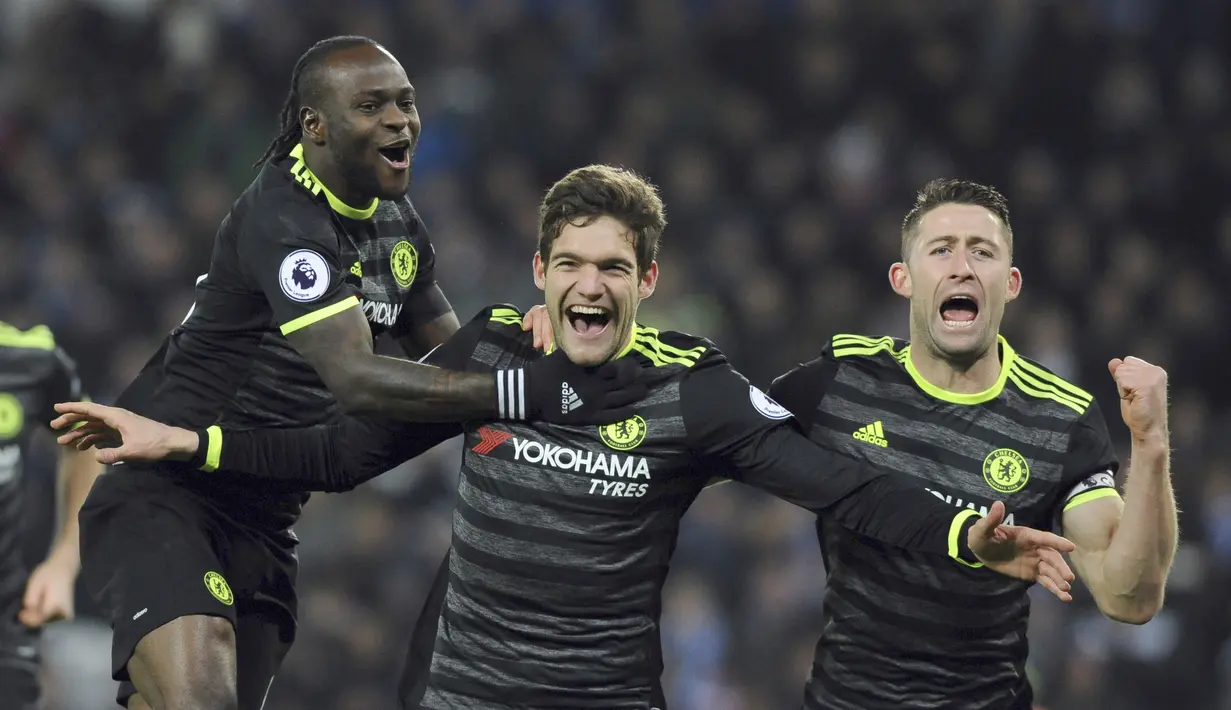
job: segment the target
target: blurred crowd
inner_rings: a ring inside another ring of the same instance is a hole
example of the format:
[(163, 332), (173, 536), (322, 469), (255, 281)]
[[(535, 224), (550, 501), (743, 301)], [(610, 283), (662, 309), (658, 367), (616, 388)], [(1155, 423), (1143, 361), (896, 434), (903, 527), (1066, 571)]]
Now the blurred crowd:
[[(1142, 628), (1106, 622), (1084, 593), (1068, 606), (1040, 597), (1033, 612), (1031, 674), (1048, 710), (1227, 710), (1231, 700), (1231, 455), (1224, 356), (1230, 351), (1225, 275), (1231, 260), (1231, 5), (1219, 0), (205, 0), (4, 0), (0, 2), (0, 319), (19, 324), (47, 323), (77, 360), (95, 398), (106, 402), (124, 386), (191, 306), (194, 278), (205, 271), (215, 229), (271, 138), (296, 56), (319, 38), (352, 32), (377, 38), (402, 61), (417, 88), (424, 128), (410, 194), (435, 239), (441, 284), (463, 320), (488, 302), (537, 303), (530, 272), (538, 200), (548, 185), (573, 167), (599, 160), (635, 168), (661, 186), (669, 216), (658, 291), (642, 310), (645, 324), (708, 335), (759, 385), (816, 354), (835, 331), (906, 335), (907, 304), (890, 293), (885, 272), (898, 253), (898, 228), (916, 189), (933, 176), (963, 177), (997, 185), (1010, 200), (1025, 294), (1009, 308), (1005, 332), (1016, 348), (1096, 394), (1124, 457), (1128, 447), (1106, 361), (1131, 353), (1171, 371), (1173, 461), (1183, 537), (1164, 612)], [(763, 710), (797, 708), (819, 629), (824, 575), (809, 515), (734, 485), (703, 494), (686, 519), (664, 606), (664, 641), (671, 706), (677, 710)], [(455, 441), (351, 494), (314, 497), (302, 521), (300, 637), (269, 697), (268, 710), (391, 708), (406, 637), (447, 539), (459, 451)], [(84, 598), (81, 619), (48, 637), (50, 710), (109, 708), (106, 628)], [(52, 457), (46, 446), (30, 478), (44, 506), (32, 512), (31, 555), (47, 540)]]

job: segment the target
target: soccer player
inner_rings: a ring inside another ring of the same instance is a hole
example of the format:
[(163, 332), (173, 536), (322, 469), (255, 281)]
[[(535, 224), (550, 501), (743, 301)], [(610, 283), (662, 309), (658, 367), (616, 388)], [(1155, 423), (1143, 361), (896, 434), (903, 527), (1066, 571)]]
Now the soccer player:
[[(893, 291), (910, 300), (910, 341), (838, 334), (820, 356), (775, 380), (769, 393), (793, 413), (815, 442), (871, 463), (913, 475), (944, 502), (975, 511), (1003, 499), (1013, 523), (1047, 529), (1055, 523), (1076, 546), (1071, 561), (1107, 617), (1129, 623), (1146, 623), (1162, 605), (1164, 584), (1176, 544), (1176, 513), (1169, 471), (1165, 371), (1133, 357), (1108, 363), (1121, 398), (1121, 413), (1132, 434), (1131, 464), (1122, 501), (1114, 483), (1118, 465), (1101, 411), (1091, 395), (1015, 351), (998, 332), (1007, 302), (1018, 297), (1023, 279), (1012, 263), (1014, 243), (1006, 200), (992, 188), (956, 179), (927, 183), (902, 224), (901, 261), (889, 269)], [(824, 605), (825, 622), (803, 704), (809, 710), (895, 710), (905, 707), (940, 710), (1030, 710), (1033, 695), (1026, 673), (1029, 583), (885, 545), (850, 530), (824, 513), (818, 517), (817, 530), (828, 574)]]
[[(421, 127), (413, 88), (400, 64), (383, 47), (364, 37), (338, 37), (315, 44), (297, 61), (282, 114), (282, 131), (261, 160), (259, 175), (235, 203), (217, 231), (209, 271), (197, 281), (197, 303), (118, 401), (134, 411), (184, 426), (287, 427), (326, 423), (343, 411), (373, 412), (416, 421), (457, 421), (476, 418), (541, 419), (573, 424), (608, 421), (646, 390), (625, 378), (637, 369), (616, 363), (589, 377), (564, 357), (542, 358), (518, 368), (464, 374), (373, 354), (373, 338), (387, 333), (418, 356), (452, 336), (459, 324), (433, 276), (434, 254), (423, 224), (406, 195), (412, 158)], [(292, 529), (307, 496), (254, 478), (228, 479), (186, 475), (182, 464), (119, 468), (98, 481), (81, 512), (83, 579), (113, 624), (113, 676), (122, 682), (117, 702), (129, 708), (258, 709), (295, 632), (297, 557)]]
[[(89, 405), (62, 405), (58, 426), (87, 419), (83, 428), (60, 439), (63, 444), (120, 446), (97, 452), (106, 461), (177, 456), (223, 480), (255, 474), (325, 490), (346, 490), (463, 431), (465, 448), (451, 550), (416, 634), (411, 660), (403, 700), (423, 708), (486, 707), (663, 708), (658, 620), (661, 592), (682, 515), (713, 475), (729, 476), (836, 519), (870, 537), (935, 554), (944, 564), (984, 564), (1031, 581), (1042, 574), (1059, 594), (1067, 593), (1067, 568), (1055, 548), (1069, 549), (1063, 538), (1033, 530), (997, 527), (999, 509), (984, 519), (972, 511), (956, 511), (905, 478), (842, 458), (812, 444), (793, 427), (790, 415), (735, 371), (711, 342), (694, 336), (642, 327), (634, 321), (639, 303), (653, 292), (659, 275), (655, 257), (666, 218), (655, 188), (633, 174), (602, 165), (575, 170), (550, 189), (541, 207), (540, 242), (534, 261), (535, 283), (544, 290), (557, 345), (573, 362), (587, 367), (614, 360), (634, 361), (653, 385), (631, 417), (605, 425), (581, 427), (519, 422), (413, 426), (372, 418), (348, 418), (333, 426), (294, 430), (234, 432), (218, 427), (170, 428), (120, 410)], [(478, 372), (518, 366), (539, 357), (516, 309), (500, 306), (486, 309), (426, 359), (433, 364)]]
[(25, 564), (21, 542), (27, 508), (22, 501), (22, 469), (33, 434), (48, 422), (54, 404), (68, 397), (78, 401), (83, 395), (75, 364), (55, 343), (51, 332), (43, 326), (23, 331), (0, 321), (0, 707), (18, 710), (34, 710), (39, 701), (37, 631), (48, 622), (72, 618), (74, 610), (74, 588), (80, 565), (77, 514), (102, 466), (87, 452), (64, 449), (59, 456), (57, 479), (57, 506), (58, 530), (48, 557), (31, 572)]

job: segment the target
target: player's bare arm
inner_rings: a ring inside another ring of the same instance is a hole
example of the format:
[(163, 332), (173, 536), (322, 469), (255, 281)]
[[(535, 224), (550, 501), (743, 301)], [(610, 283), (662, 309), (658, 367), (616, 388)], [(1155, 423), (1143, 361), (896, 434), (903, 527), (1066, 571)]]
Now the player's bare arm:
[(1124, 497), (1104, 496), (1070, 508), (1062, 514), (1064, 533), (1077, 545), (1071, 559), (1102, 611), (1109, 619), (1138, 625), (1149, 621), (1163, 605), (1165, 584), (1176, 548), (1177, 536), (1176, 508), (1169, 466), (1169, 435), (1167, 421), (1167, 373), (1161, 368), (1134, 357), (1112, 360), (1108, 365), (1119, 391), (1122, 418), (1131, 432), (1130, 464), (1124, 485)]
[[(497, 418), (508, 419), (542, 418), (548, 421), (575, 423), (600, 423), (619, 419), (625, 409), (645, 395), (645, 387), (634, 382), (636, 371), (617, 361), (600, 366), (590, 372), (560, 356), (540, 359), (522, 369), (487, 374), (454, 372), (376, 354), (373, 350), (369, 325), (359, 309), (350, 308), (286, 335), (287, 339), (313, 367), (347, 412), (379, 415), (409, 421), (434, 422)], [(578, 393), (581, 406), (573, 409), (561, 405), (561, 389), (566, 384)]]
[(37, 627), (51, 622), (74, 618), (75, 585), (80, 568), (78, 513), (95, 480), (104, 469), (89, 452), (62, 448), (59, 457), (57, 475), (57, 507), (58, 531), (47, 558), (33, 570), (27, 584), (19, 620), (28, 627)]
[(498, 416), (496, 379), (492, 375), (454, 372), (376, 354), (373, 349), (372, 337), (367, 321), (359, 309), (352, 308), (287, 334), (288, 341), (313, 367), (344, 410), (350, 413), (377, 413), (403, 419), (423, 421), (460, 420)]
[(725, 364), (697, 368), (682, 384), (685, 427), (692, 432), (699, 452), (729, 465), (734, 479), (765, 491), (794, 504), (825, 515), (849, 529), (894, 546), (951, 556), (957, 564), (990, 569), (1008, 576), (1041, 583), (1066, 602), (1073, 574), (1060, 553), (1073, 550), (1073, 543), (1055, 534), (1026, 527), (1004, 526), (1004, 504), (997, 503), (984, 520), (972, 509), (958, 512), (901, 474), (879, 469), (816, 444), (787, 422), (793, 418), (791, 412), (749, 385), (743, 377)]

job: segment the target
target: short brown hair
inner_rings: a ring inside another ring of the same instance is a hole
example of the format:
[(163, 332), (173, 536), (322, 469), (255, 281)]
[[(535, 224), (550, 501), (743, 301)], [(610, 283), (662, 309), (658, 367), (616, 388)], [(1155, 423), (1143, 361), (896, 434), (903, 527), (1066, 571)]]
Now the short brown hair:
[(916, 195), (915, 203), (904, 219), (901, 232), (901, 259), (906, 262), (910, 248), (910, 242), (922, 219), (928, 212), (944, 204), (965, 204), (985, 208), (1002, 222), (1011, 254), (1013, 243), (1013, 236), (1009, 216), (1009, 208), (1006, 198), (993, 187), (966, 180), (939, 178), (928, 182)]
[(538, 251), (542, 260), (548, 261), (552, 246), (567, 224), (584, 228), (604, 216), (618, 220), (632, 232), (639, 274), (644, 275), (657, 256), (662, 234), (667, 223), (663, 203), (655, 186), (634, 172), (610, 165), (589, 165), (572, 171), (553, 185), (546, 194), (539, 208), (540, 221)]

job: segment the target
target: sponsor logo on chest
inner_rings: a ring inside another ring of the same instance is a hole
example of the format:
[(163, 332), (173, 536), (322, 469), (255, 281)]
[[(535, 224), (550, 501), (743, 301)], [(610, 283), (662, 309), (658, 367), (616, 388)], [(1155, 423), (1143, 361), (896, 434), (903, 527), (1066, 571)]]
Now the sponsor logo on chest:
[(480, 441), (470, 449), (482, 455), (490, 455), (507, 442), (511, 448), (513, 461), (584, 475), (591, 477), (588, 493), (592, 495), (637, 498), (645, 496), (649, 489), (651, 474), (648, 461), (645, 457), (599, 451), (589, 451), (513, 435), (508, 432), (483, 426), (479, 429)]
[(404, 305), (372, 300), (364, 297), (360, 297), (361, 308), (365, 316), (370, 323), (386, 328), (390, 328), (396, 324)]

